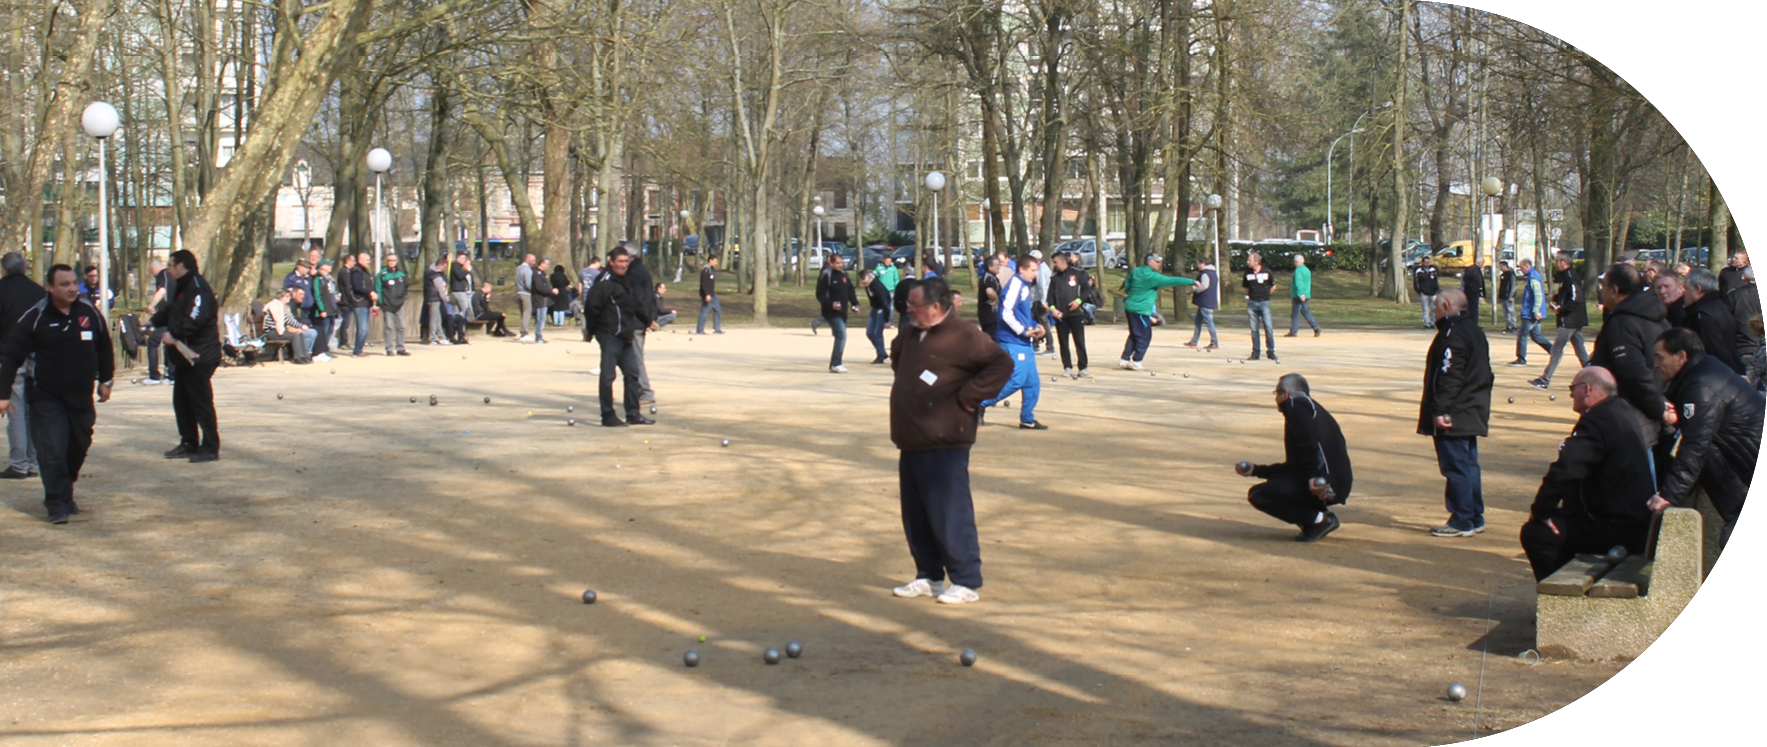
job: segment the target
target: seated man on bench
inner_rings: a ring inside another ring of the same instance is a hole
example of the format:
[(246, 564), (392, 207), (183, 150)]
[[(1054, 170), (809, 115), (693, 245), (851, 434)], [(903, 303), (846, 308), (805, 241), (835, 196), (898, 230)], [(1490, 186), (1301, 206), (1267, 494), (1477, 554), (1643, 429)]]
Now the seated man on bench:
[(506, 326), (506, 314), (491, 309), (489, 305), (492, 288), (490, 282), (482, 283), (480, 290), (473, 294), (473, 306), (471, 318), (476, 321), (485, 321), (490, 335), (497, 337), (507, 337), (511, 335)]
[(312, 362), (310, 346), (317, 333), (295, 320), (295, 309), (300, 308), (290, 289), (285, 288), (277, 292), (273, 300), (264, 306), (264, 320), (263, 339), (267, 342), (289, 342), (291, 360), (297, 364), (308, 364)]
[(1531, 507), (1530, 519), (1521, 529), (1520, 540), (1538, 581), (1546, 578), (1580, 553), (1604, 553), (1617, 544), (1634, 553), (1642, 553), (1647, 543), (1652, 513), (1647, 505), (1655, 491), (1647, 429), (1656, 427), (1625, 399), (1616, 396), (1619, 387), (1608, 369), (1592, 366), (1579, 371), (1570, 387), (1573, 410), (1581, 416), (1569, 437), (1561, 443), (1557, 460), (1550, 466)]

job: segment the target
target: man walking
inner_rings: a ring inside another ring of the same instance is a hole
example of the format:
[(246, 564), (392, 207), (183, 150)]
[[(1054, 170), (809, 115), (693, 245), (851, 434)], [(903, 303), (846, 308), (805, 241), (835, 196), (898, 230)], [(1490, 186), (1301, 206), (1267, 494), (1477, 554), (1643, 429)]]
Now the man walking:
[(1523, 286), (1521, 316), (1516, 342), (1517, 358), (1508, 365), (1512, 367), (1523, 367), (1528, 365), (1526, 358), (1530, 341), (1538, 345), (1550, 354), (1552, 345), (1544, 336), (1540, 329), (1547, 310), (1547, 300), (1542, 277), (1529, 258), (1524, 258), (1519, 262), (1520, 274), (1519, 279)]
[(719, 259), (717, 255), (709, 255), (699, 272), (699, 292), (701, 303), (695, 335), (705, 335), (705, 326), (708, 310), (712, 315), (715, 334), (723, 334), (721, 327), (721, 303), (716, 290), (716, 272)]
[(1251, 331), (1253, 348), (1250, 360), (1260, 360), (1259, 341), (1259, 330), (1264, 332), (1264, 345), (1272, 362), (1280, 362), (1274, 350), (1273, 325), (1270, 304), (1275, 282), (1274, 274), (1264, 266), (1261, 254), (1252, 252), (1247, 255), (1248, 268), (1242, 280), (1242, 287), (1246, 292), (1248, 320)]
[(955, 315), (949, 287), (943, 277), (929, 277), (906, 291), (907, 315), (892, 345), (891, 360), (895, 375), (890, 394), (890, 438), (900, 451), (898, 468), (903, 526), (917, 573), (913, 581), (892, 590), (897, 597), (936, 596), (941, 603), (958, 604), (977, 601), (982, 583), (980, 550), (968, 473), (969, 458), (978, 427), (978, 410), (983, 400), (1001, 389), (1011, 377), (1014, 363), (1004, 350), (984, 336), (977, 327)]
[[(609, 427), (655, 424), (654, 420), (643, 416), (640, 411), (642, 393), (639, 352), (636, 342), (638, 331), (653, 325), (642, 297), (632, 293), (625, 278), (630, 275), (632, 257), (622, 244), (611, 251), (607, 260), (607, 274), (595, 283), (585, 301), (585, 315), (601, 351), (598, 393), (602, 426)], [(614, 407), (613, 384), (616, 373), (623, 379), (624, 391), (622, 402), (626, 420), (622, 421)]]
[(1162, 257), (1151, 253), (1125, 280), (1123, 286), (1126, 296), (1124, 304), (1128, 319), (1129, 333), (1119, 364), (1119, 368), (1140, 371), (1146, 370), (1142, 364), (1152, 339), (1152, 322), (1159, 290), (1168, 287), (1194, 285), (1196, 281), (1184, 276), (1167, 276), (1161, 273)]
[(1617, 544), (1636, 554), (1645, 550), (1652, 513), (1648, 506), (1655, 476), (1652, 472), (1646, 433), (1653, 426), (1626, 401), (1616, 396), (1615, 381), (1609, 372), (1597, 366), (1579, 370), (1571, 387), (1572, 409), (1581, 416), (1569, 437), (1560, 444), (1557, 458), (1549, 469), (1530, 508), (1530, 519), (1521, 529), (1520, 540), (1537, 580), (1545, 579), (1580, 553), (1603, 553)]
[(352, 355), (359, 358), (367, 356), (364, 350), (367, 338), (372, 310), (378, 301), (379, 295), (373, 273), (371, 255), (364, 252), (358, 255), (356, 265), (352, 268), (348, 282), (351, 286), (352, 306), (351, 310), (355, 326), (355, 335)]
[[(1317, 338), (1321, 335), (1321, 329), (1311, 313), (1308, 304), (1311, 297), (1311, 270), (1305, 265), (1305, 255), (1297, 253), (1293, 255), (1294, 271), (1291, 287), (1291, 329), (1284, 337), (1297, 337), (1299, 320), (1304, 316)], [(1275, 359), (1273, 351), (1271, 359)]]
[(1504, 320), (1504, 333), (1514, 333), (1516, 329), (1517, 319), (1515, 307), (1515, 273), (1506, 259), (1499, 263), (1500, 268), (1496, 298), (1502, 309)]
[(1668, 416), (1679, 429), (1680, 442), (1656, 496), (1651, 497), (1650, 510), (1661, 510), (1670, 506), (1691, 507), (1695, 488), (1703, 490), (1725, 523), (1720, 536), (1721, 545), (1726, 544), (1747, 496), (1758, 457), (1766, 406), (1762, 394), (1716, 359), (1704, 353), (1698, 336), (1690, 330), (1678, 328), (1666, 331), (1657, 339), (1654, 356), (1657, 372), (1666, 385), (1666, 395), (1672, 407)]
[(166, 459), (184, 458), (193, 463), (218, 461), (219, 442), (217, 414), (213, 399), (212, 378), (221, 361), (221, 347), (217, 330), (218, 305), (213, 290), (199, 272), (195, 255), (186, 249), (171, 254), (168, 270), (172, 283), (167, 303), (154, 315), (153, 324), (160, 332), (160, 344), (175, 346), (167, 357), (173, 380), (173, 405), (180, 441), (177, 447), (165, 453)]
[(383, 346), (387, 356), (410, 356), (405, 349), (406, 327), (405, 305), (408, 294), (409, 278), (399, 265), (398, 252), (388, 252), (384, 258), (385, 268), (375, 276), (383, 327)]
[(1418, 433), (1433, 438), (1440, 471), (1446, 480), (1445, 499), (1450, 519), (1430, 533), (1438, 537), (1465, 537), (1484, 531), (1482, 488), (1477, 439), (1488, 434), (1491, 390), (1495, 381), (1489, 365), (1488, 340), (1466, 311), (1464, 293), (1452, 289), (1439, 292), (1434, 311), (1438, 332), (1429, 349), (1424, 379)]
[[(1315, 542), (1338, 528), (1341, 523), (1327, 506), (1346, 502), (1354, 482), (1346, 442), (1335, 419), (1311, 398), (1308, 383), (1300, 374), (1292, 373), (1280, 378), (1275, 391), (1277, 406), (1284, 416), (1285, 462), (1251, 467), (1239, 474), (1266, 479), (1248, 491), (1248, 500), (1258, 510), (1301, 528), (1294, 541)], [(1322, 478), (1326, 485), (1315, 487), (1314, 481)]]
[(889, 314), (891, 301), (889, 295), (877, 280), (875, 272), (865, 272), (861, 277), (860, 283), (867, 295), (869, 307), (866, 333), (869, 341), (873, 344), (876, 354), (872, 364), (879, 365), (888, 362), (888, 352), (883, 333)]
[(531, 331), (536, 303), (532, 293), (532, 282), (535, 272), (535, 255), (527, 252), (515, 272), (516, 296), (520, 313), (519, 342), (534, 342), (534, 337)]
[(71, 266), (57, 264), (48, 270), (48, 296), (23, 313), (0, 346), (0, 395), (0, 416), (11, 415), (13, 386), (21, 374), (26, 377), (25, 392), (30, 420), (29, 427), (39, 461), (49, 522), (66, 525), (71, 514), (80, 513), (72, 492), (91, 442), (95, 418), (93, 394), (95, 384), (99, 403), (110, 400), (114, 362), (111, 340), (103, 317), (95, 307), (79, 298), (79, 277)]
[(1421, 258), (1419, 266), (1413, 272), (1414, 290), (1418, 295), (1422, 308), (1423, 327), (1432, 328), (1436, 326), (1434, 314), (1436, 294), (1440, 293), (1438, 271), (1434, 266), (1432, 257), (1427, 254)]
[[(1067, 252), (1058, 252), (1050, 259), (1056, 271), (1050, 282), (1048, 311), (1060, 342), (1060, 353), (1065, 375), (1071, 378), (1089, 377), (1089, 358), (1085, 342), (1085, 317), (1083, 309), (1084, 298), (1091, 286), (1091, 278)], [(1070, 337), (1078, 359), (1078, 372), (1074, 367), (1074, 359), (1070, 351)]]
[[(13, 251), (0, 258), (0, 321), (0, 345), (4, 344), (23, 315), (44, 300), (47, 291), (26, 275), (26, 260), (20, 252)], [(31, 410), (26, 391), (27, 376), (21, 375), (15, 378), (9, 397), (13, 409), (7, 422), (7, 433), (9, 444), (9, 464), (5, 470), (0, 472), (0, 479), (21, 480), (37, 476), (39, 467), (36, 450), (31, 441), (29, 422)], [(150, 341), (150, 347), (157, 344)]]
[(842, 374), (849, 372), (842, 362), (847, 333), (847, 313), (857, 302), (855, 289), (843, 269), (844, 261), (840, 255), (832, 252), (826, 258), (826, 265), (818, 277), (815, 294), (820, 306), (821, 317), (830, 327), (833, 338), (833, 344), (829, 369), (831, 373)]
[[(891, 312), (896, 304), (894, 300), (897, 288), (902, 280), (901, 272), (895, 265), (893, 256), (884, 254), (875, 270), (877, 282), (888, 296), (891, 302), (886, 308), (886, 312)], [(890, 325), (893, 318), (890, 314), (886, 313), (885, 322), (886, 330)]]
[(1587, 367), (1589, 360), (1582, 332), (1588, 321), (1584, 292), (1581, 287), (1581, 279), (1573, 269), (1568, 254), (1561, 252), (1555, 257), (1557, 290), (1552, 300), (1552, 307), (1556, 314), (1557, 333), (1550, 349), (1549, 363), (1542, 376), (1529, 382), (1533, 386), (1543, 391), (1550, 389), (1552, 377), (1560, 362), (1567, 343), (1571, 343), (1581, 367)]
[(1206, 324), (1211, 342), (1205, 350), (1212, 351), (1218, 349), (1218, 336), (1213, 316), (1220, 304), (1219, 277), (1217, 271), (1211, 266), (1206, 255), (1202, 255), (1196, 261), (1197, 275), (1195, 284), (1191, 289), (1192, 301), (1197, 307), (1194, 317), (1195, 327), (1192, 339), (1184, 345), (1190, 348), (1197, 348), (1202, 331)]
[(1012, 360), (1012, 377), (999, 392), (981, 403), (983, 411), (1016, 392), (1021, 392), (1019, 428), (1029, 430), (1048, 430), (1046, 426), (1036, 420), (1034, 412), (1040, 394), (1040, 379), (1036, 366), (1037, 341), (1046, 336), (1046, 330), (1035, 322), (1033, 313), (1034, 291), (1038, 260), (1028, 255), (1018, 259), (1018, 273), (1008, 281), (1002, 296), (1000, 321), (994, 339)]

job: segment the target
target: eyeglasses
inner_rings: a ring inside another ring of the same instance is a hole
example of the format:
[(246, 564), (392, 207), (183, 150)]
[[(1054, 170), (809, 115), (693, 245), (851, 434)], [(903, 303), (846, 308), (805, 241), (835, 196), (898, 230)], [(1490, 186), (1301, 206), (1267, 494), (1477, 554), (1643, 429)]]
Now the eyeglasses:
[(1578, 391), (1579, 387), (1587, 387), (1590, 385), (1586, 382), (1572, 383), (1568, 388), (1571, 393), (1574, 394)]

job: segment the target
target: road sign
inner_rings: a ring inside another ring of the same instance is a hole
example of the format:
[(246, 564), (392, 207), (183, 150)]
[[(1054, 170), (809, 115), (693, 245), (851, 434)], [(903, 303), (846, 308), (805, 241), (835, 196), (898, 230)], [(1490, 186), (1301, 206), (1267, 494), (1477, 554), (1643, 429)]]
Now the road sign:
[(1564, 221), (1564, 211), (1561, 209), (1550, 209), (1546, 211), (1548, 221), (1559, 222)]

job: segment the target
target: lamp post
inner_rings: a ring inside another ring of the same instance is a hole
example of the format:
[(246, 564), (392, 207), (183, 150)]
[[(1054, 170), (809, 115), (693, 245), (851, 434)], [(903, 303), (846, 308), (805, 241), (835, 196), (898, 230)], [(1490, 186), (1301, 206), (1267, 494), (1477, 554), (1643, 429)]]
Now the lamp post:
[(1219, 194), (1209, 194), (1205, 200), (1205, 204), (1210, 213), (1210, 239), (1213, 247), (1214, 263), (1217, 273), (1220, 272), (1219, 242), (1218, 217), (1218, 212), (1224, 202)]
[[(825, 208), (821, 205), (817, 204), (812, 209), (816, 224), (815, 245), (812, 251), (812, 256), (819, 254), (823, 251), (822, 226), (823, 217), (826, 212)], [(824, 257), (824, 266), (827, 267), (827, 257)]]
[[(1333, 180), (1333, 156), (1337, 143), (1364, 130), (1354, 128), (1334, 140), (1328, 150), (1327, 164), (1328, 170), (1328, 205), (1326, 226), (1327, 230), (1326, 243), (1330, 245), (1335, 233), (1335, 214), (1333, 208), (1332, 184)], [(1353, 154), (1352, 156), (1352, 172), (1353, 170)]]
[(939, 230), (939, 217), (938, 202), (939, 194), (944, 188), (946, 184), (946, 177), (942, 172), (933, 171), (926, 174), (924, 181), (926, 187), (932, 192), (933, 202), (932, 218), (933, 238), (932, 247), (936, 249), (941, 245)]
[[(1497, 176), (1486, 176), (1480, 184), (1481, 191), (1487, 196), (1488, 201), (1487, 216), (1494, 215), (1494, 199), (1502, 190), (1502, 182)], [(1479, 239), (1475, 247), (1475, 257), (1480, 256), (1485, 250), (1485, 242), (1491, 239), (1489, 227), (1490, 221), (1489, 217), (1480, 219), (1479, 226)], [(1496, 247), (1495, 241), (1492, 248)]]
[[(1349, 147), (1351, 167), (1347, 180), (1349, 196), (1347, 200), (1348, 215), (1347, 220), (1346, 241), (1354, 244), (1354, 192), (1353, 188), (1354, 168), (1354, 140), (1352, 136)], [(1361, 127), (1362, 120), (1370, 114), (1388, 109), (1392, 106), (1392, 102), (1388, 101), (1379, 106), (1360, 115), (1353, 125), (1351, 133), (1357, 133), (1365, 131)]]
[(83, 129), (87, 135), (99, 141), (99, 191), (98, 210), (100, 279), (99, 277), (98, 311), (108, 319), (109, 277), (108, 210), (106, 142), (120, 127), (119, 116), (113, 105), (100, 101), (89, 104), (83, 112), (81, 121)]
[[(376, 177), (376, 196), (375, 215), (385, 218), (382, 192), (382, 175), (392, 166), (392, 158), (390, 152), (383, 148), (374, 148), (367, 153), (366, 164)], [(371, 223), (371, 231), (376, 254), (376, 261), (375, 270), (377, 273), (384, 264), (384, 260), (379, 228)]]

